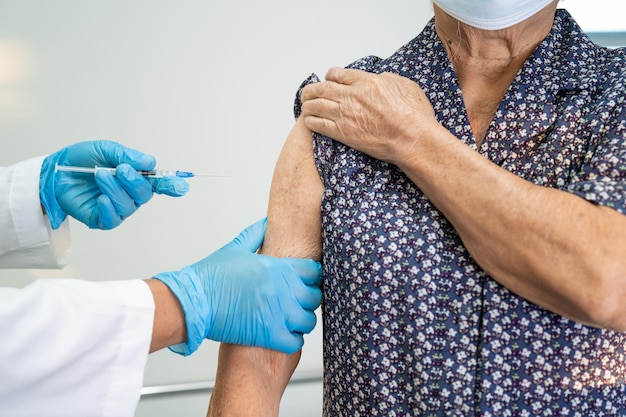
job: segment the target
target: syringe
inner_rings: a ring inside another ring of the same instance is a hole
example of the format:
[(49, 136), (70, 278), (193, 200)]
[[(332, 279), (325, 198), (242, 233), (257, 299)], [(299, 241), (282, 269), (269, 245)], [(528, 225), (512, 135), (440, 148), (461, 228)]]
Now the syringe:
[[(191, 178), (198, 176), (213, 176), (211, 175), (196, 175), (189, 171), (171, 170), (158, 170), (145, 171), (136, 171), (140, 174), (146, 177), (156, 178), (169, 177)], [(115, 174), (117, 168), (93, 166), (95, 167), (84, 167), (60, 165), (56, 164), (55, 169), (57, 171), (62, 171), (84, 173), (90, 173), (95, 174), (97, 171), (102, 170)]]

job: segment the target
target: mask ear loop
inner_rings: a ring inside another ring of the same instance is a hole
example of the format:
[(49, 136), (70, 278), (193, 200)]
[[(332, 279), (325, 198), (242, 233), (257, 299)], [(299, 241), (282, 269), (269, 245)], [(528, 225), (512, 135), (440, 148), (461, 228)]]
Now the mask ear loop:
[(460, 21), (457, 20), (457, 33), (458, 43), (456, 46), (456, 50), (453, 55), (458, 57), (458, 51), (461, 47), (461, 46), (464, 41), (462, 37), (461, 26)]
[[(454, 41), (448, 41), (448, 49), (450, 53), (450, 60), (454, 68), (454, 58), (459, 59), (458, 51), (463, 43), (468, 43), (462, 38), (461, 26), (461, 22), (457, 20), (457, 28), (456, 35), (458, 40), (456, 45)], [(455, 45), (453, 47), (449, 46), (453, 44)]]

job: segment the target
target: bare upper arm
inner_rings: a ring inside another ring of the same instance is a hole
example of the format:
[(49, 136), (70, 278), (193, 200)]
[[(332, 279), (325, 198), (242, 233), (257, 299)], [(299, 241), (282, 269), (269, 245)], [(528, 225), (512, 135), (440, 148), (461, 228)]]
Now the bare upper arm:
[(310, 258), (321, 261), (321, 201), (323, 190), (323, 185), (315, 164), (313, 153), (313, 142), (311, 133), (299, 118), (286, 140), (275, 167), (270, 193), (267, 231), (262, 250), (264, 254), (275, 256), (284, 256)]
[[(321, 257), (321, 202), (323, 186), (314, 162), (312, 134), (299, 119), (286, 140), (275, 167), (270, 193), (267, 230), (261, 253), (272, 256), (311, 258), (319, 261)], [(211, 399), (208, 415), (212, 417), (238, 416), (277, 417), (280, 399), (299, 360), (300, 352), (290, 355), (267, 349), (226, 344), (221, 344), (215, 387)]]

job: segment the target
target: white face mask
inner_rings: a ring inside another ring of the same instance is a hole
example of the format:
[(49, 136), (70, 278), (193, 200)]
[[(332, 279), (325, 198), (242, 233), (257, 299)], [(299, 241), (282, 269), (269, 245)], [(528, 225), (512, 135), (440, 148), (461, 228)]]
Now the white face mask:
[(458, 20), (471, 26), (476, 28), (488, 30), (494, 30), (503, 29), (514, 25), (528, 18), (553, 2), (553, 0), (433, 0), (434, 3), (447, 13)]

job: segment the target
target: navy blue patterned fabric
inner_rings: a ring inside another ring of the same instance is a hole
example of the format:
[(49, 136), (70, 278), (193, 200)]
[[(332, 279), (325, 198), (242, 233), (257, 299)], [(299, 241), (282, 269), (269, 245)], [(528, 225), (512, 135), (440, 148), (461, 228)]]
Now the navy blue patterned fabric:
[[(314, 135), (315, 160), (326, 188), (322, 202), (324, 286), (324, 412), (326, 416), (596, 416), (626, 416), (626, 334), (586, 327), (547, 311), (509, 292), (482, 271), (470, 256), (452, 226), (411, 181), (395, 166), (376, 160), (319, 134)], [(623, 50), (610, 50), (593, 45), (565, 10), (558, 10), (552, 30), (517, 75), (500, 106), (480, 147), (476, 147), (456, 77), (431, 20), (422, 33), (387, 59), (366, 57), (349, 66), (375, 73), (393, 72), (414, 80), (423, 88), (434, 108), (438, 120), (460, 140), (500, 166), (533, 183), (574, 193), (588, 200), (626, 213), (626, 57)], [(296, 100), (295, 113), (300, 114), (300, 100)], [(314, 75), (302, 84), (318, 81)]]

